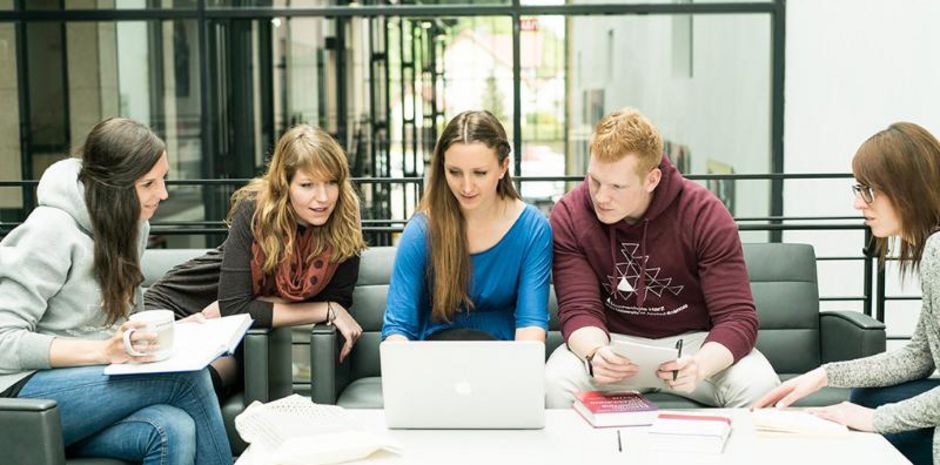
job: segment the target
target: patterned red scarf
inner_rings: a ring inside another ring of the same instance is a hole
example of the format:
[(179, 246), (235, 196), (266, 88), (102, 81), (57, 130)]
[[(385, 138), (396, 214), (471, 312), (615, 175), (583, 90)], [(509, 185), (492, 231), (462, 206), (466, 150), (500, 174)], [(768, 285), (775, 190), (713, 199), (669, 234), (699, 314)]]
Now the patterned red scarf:
[(263, 273), (262, 269), (266, 258), (265, 253), (255, 240), (252, 244), (252, 258), (251, 262), (252, 290), (254, 296), (277, 297), (296, 302), (306, 300), (320, 293), (332, 278), (334, 273), (338, 267), (338, 263), (330, 263), (332, 249), (329, 245), (319, 256), (314, 257), (308, 261), (307, 258), (313, 248), (313, 228), (308, 227), (297, 234), (293, 253), (290, 260), (280, 263), (273, 274)]

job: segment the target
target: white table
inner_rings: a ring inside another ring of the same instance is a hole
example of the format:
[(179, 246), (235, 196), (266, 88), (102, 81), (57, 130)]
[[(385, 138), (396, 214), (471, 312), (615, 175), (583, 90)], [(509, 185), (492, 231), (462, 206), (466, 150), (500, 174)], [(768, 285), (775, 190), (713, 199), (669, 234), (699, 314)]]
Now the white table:
[[(595, 429), (572, 410), (546, 410), (546, 427), (541, 430), (390, 430), (386, 428), (383, 410), (349, 410), (364, 430), (386, 433), (403, 447), (403, 456), (382, 451), (372, 455), (366, 460), (352, 463), (418, 465), (464, 464), (471, 465), (506, 464), (572, 465), (635, 464), (665, 465), (706, 464), (775, 464), (798, 465), (824, 463), (832, 464), (875, 465), (906, 464), (910, 463), (879, 434), (852, 432), (848, 436), (832, 438), (816, 437), (771, 437), (758, 435), (754, 432), (747, 409), (727, 410), (710, 409), (699, 413), (728, 415), (733, 418), (733, 431), (724, 453), (715, 455), (654, 451), (645, 446), (646, 428), (621, 428), (623, 451), (617, 452), (617, 428)], [(250, 465), (246, 456), (235, 465)]]

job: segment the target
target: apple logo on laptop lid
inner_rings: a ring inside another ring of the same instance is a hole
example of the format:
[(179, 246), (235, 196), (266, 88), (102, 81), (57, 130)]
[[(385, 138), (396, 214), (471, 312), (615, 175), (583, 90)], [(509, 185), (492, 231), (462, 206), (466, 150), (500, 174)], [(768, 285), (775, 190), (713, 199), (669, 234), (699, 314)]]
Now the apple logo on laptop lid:
[(463, 396), (468, 396), (472, 395), (472, 386), (470, 382), (466, 381), (459, 381), (454, 384), (454, 389), (457, 394)]

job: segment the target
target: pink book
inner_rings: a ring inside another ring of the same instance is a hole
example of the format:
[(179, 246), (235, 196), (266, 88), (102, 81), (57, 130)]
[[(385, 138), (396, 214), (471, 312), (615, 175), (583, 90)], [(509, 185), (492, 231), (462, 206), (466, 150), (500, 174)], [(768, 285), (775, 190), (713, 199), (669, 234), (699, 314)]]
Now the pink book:
[(606, 393), (598, 391), (583, 391), (576, 394), (576, 399), (572, 407), (594, 427), (610, 427), (650, 425), (655, 418), (657, 406), (641, 394), (637, 392), (628, 392)]

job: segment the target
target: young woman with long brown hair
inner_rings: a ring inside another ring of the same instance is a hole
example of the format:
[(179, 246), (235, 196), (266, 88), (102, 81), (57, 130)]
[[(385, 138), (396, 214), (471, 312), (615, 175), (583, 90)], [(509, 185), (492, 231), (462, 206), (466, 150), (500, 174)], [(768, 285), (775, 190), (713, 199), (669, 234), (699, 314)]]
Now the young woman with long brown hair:
[(468, 111), (453, 117), (444, 130), (433, 153), (427, 186), (416, 215), (410, 220), (400, 239), (389, 290), (382, 337), (388, 340), (461, 339), (544, 340), (549, 318), (547, 309), (551, 263), (551, 232), (547, 221), (536, 208), (525, 204), (514, 187), (509, 171), (510, 145), (503, 127), (493, 115), (485, 111)]
[(784, 407), (826, 386), (861, 387), (853, 390), (849, 402), (813, 410), (816, 415), (847, 425), (855, 430), (880, 432), (914, 464), (940, 464), (940, 440), (935, 429), (940, 423), (940, 380), (931, 377), (940, 362), (940, 142), (925, 129), (913, 123), (899, 122), (872, 136), (858, 150), (853, 160), (853, 171), (856, 179), (854, 207), (862, 213), (875, 239), (882, 267), (887, 256), (896, 253), (902, 276), (915, 271), (919, 273), (923, 303), (917, 326), (909, 343), (901, 349), (857, 360), (830, 363), (785, 382), (758, 401), (754, 407), (776, 406)]
[[(129, 314), (142, 309), (140, 257), (147, 244), (150, 219), (167, 193), (164, 182), (169, 166), (164, 143), (145, 126), (129, 119), (113, 118), (98, 123), (87, 137), (79, 157), (56, 162), (44, 172), (38, 188), (39, 206), (0, 242), (0, 397), (53, 399), (58, 403), (64, 444), (69, 457), (107, 457), (136, 462), (180, 465), (233, 463), (221, 413), (207, 371), (110, 377), (103, 373), (105, 364), (152, 361), (152, 355), (131, 355), (153, 351), (156, 334), (137, 331), (144, 324), (127, 320)], [(124, 335), (132, 329), (129, 348), (125, 347)]]
[[(146, 292), (145, 301), (147, 308), (168, 308), (181, 317), (200, 312), (208, 318), (247, 312), (255, 320), (255, 327), (275, 327), (324, 322), (334, 323), (346, 340), (339, 357), (342, 362), (363, 330), (347, 311), (352, 304), (352, 292), (358, 277), (360, 252), (366, 247), (361, 230), (358, 199), (351, 185), (347, 158), (343, 150), (330, 135), (320, 129), (301, 124), (287, 131), (278, 141), (266, 172), (233, 194), (228, 238), (220, 248), (175, 268)], [(230, 386), (237, 380), (232, 358), (213, 363), (212, 372), (216, 386)]]

